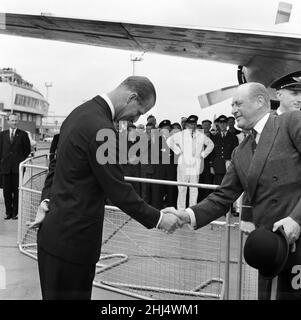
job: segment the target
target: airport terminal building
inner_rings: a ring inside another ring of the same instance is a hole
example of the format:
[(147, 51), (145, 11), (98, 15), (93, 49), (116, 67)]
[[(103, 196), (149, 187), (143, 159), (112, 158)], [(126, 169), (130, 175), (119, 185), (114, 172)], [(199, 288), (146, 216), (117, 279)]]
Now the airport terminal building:
[(12, 111), (19, 116), (19, 128), (31, 132), (32, 136), (37, 140), (41, 133), (42, 118), (48, 115), (49, 104), (45, 98), (32, 84), (25, 80), (17, 73), (15, 69), (9, 68), (2, 68), (0, 71), (0, 131), (7, 129), (6, 116)]

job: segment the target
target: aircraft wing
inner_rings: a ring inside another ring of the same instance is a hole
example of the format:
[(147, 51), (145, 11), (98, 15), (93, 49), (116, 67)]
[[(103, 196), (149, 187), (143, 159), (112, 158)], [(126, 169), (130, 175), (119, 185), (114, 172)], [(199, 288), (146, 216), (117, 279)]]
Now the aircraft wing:
[(7, 13), (0, 15), (0, 33), (4, 34), (62, 41), (105, 47), (135, 51), (146, 52), (217, 61), (246, 66), (254, 59), (266, 60), (264, 59), (301, 61), (301, 39), (294, 37), (286, 37), (264, 34), (241, 32), (234, 30), (226, 30), (202, 29), (186, 27), (164, 26), (136, 24), (116, 22), (91, 20), (57, 17), (50, 15), (31, 15)]

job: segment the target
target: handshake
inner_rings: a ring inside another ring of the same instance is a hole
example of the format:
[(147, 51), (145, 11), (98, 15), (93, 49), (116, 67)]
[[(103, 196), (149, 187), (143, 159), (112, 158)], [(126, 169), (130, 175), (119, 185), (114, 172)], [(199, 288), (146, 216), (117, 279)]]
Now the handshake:
[[(185, 210), (177, 210), (173, 207), (168, 207), (162, 210), (161, 209), (162, 214), (162, 218), (157, 228), (167, 233), (173, 233), (176, 229), (180, 228), (185, 224), (191, 224), (189, 213)], [(43, 205), (43, 202), (39, 205), (35, 219), (33, 222), (27, 221), (26, 226), (30, 229), (35, 229), (40, 227), (48, 212), (48, 208)]]
[(186, 210), (180, 209), (182, 210), (177, 210), (173, 207), (168, 207), (166, 208), (161, 210), (162, 216), (162, 218), (157, 228), (167, 233), (173, 233), (176, 229), (180, 228), (185, 224), (190, 224), (191, 222), (190, 216), (188, 212)]

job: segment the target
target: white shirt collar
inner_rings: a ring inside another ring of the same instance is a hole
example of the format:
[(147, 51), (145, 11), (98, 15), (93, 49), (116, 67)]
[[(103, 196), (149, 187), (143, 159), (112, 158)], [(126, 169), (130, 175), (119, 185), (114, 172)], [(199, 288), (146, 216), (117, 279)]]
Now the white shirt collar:
[(283, 113), (279, 108), (276, 110), (276, 112), (279, 116), (280, 115)]
[(270, 115), (270, 113), (268, 113), (265, 115), (255, 124), (254, 129), (257, 133), (256, 140), (258, 143), (261, 134), (263, 130), (266, 123), (267, 122)]
[(9, 127), (10, 131), (10, 134), (15, 133), (15, 132), (17, 128), (14, 129), (10, 128)]
[(110, 99), (107, 95), (108, 94), (101, 94), (100, 96), (106, 101), (110, 108), (112, 115), (112, 120), (114, 120), (115, 116), (115, 109), (113, 105), (111, 100)]

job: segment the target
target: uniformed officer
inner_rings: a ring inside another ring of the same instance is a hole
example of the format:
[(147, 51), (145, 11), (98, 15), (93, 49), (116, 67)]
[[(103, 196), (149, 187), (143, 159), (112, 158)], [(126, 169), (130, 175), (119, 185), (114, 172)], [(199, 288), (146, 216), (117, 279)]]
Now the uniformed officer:
[(172, 124), (171, 125), (171, 133), (173, 134), (182, 130), (182, 128), (180, 124), (181, 123), (176, 122)]
[(228, 118), (224, 115), (220, 115), (217, 119), (220, 130), (220, 132), (213, 136), (214, 148), (213, 152), (211, 156), (212, 156), (211, 172), (214, 174), (213, 183), (219, 185), (221, 182), (225, 174), (231, 159), (231, 154), (234, 149), (238, 144), (238, 140), (235, 134), (231, 133), (227, 130), (227, 126)]
[(207, 119), (206, 119), (202, 121), (202, 127), (204, 131), (204, 135), (205, 133), (209, 138), (211, 137), (210, 128), (211, 130), (212, 121), (211, 121)]
[[(154, 178), (155, 174), (155, 165), (152, 164), (151, 159), (151, 155), (154, 143), (152, 132), (155, 128), (154, 124), (150, 122), (146, 124), (146, 128), (145, 132), (147, 137), (147, 143), (141, 151), (143, 154), (147, 153), (147, 163), (141, 163), (140, 167), (141, 177), (141, 178), (152, 179)], [(154, 184), (146, 183), (144, 182), (140, 184), (141, 190), (141, 197), (149, 204), (153, 205), (154, 201), (154, 190), (156, 189)]]
[[(160, 136), (158, 138), (159, 152), (159, 163), (155, 165), (155, 179), (168, 180), (176, 181), (176, 173), (173, 169), (172, 163), (174, 158), (173, 153), (170, 149), (166, 142), (166, 141), (170, 134), (171, 128), (171, 124), (170, 120), (164, 120), (159, 123)], [(158, 184), (154, 184), (155, 195), (154, 200), (155, 198), (154, 206), (159, 209), (161, 209), (165, 206), (172, 207), (176, 206), (176, 202), (175, 195), (174, 186), (168, 185)]]
[[(190, 115), (185, 122), (186, 129), (171, 136), (167, 139), (167, 143), (174, 152), (179, 156), (177, 170), (177, 181), (184, 182), (198, 183), (199, 179), (199, 175), (203, 170), (204, 160), (213, 149), (214, 145), (210, 138), (209, 138), (202, 132), (196, 129), (198, 118), (196, 115)], [(177, 205), (178, 209), (182, 209), (186, 207), (186, 199), (187, 187), (183, 186), (178, 186), (178, 196)], [(194, 205), (197, 201), (198, 189), (193, 187), (189, 188), (189, 205)]]
[(301, 106), (301, 71), (298, 71), (291, 73), (280, 78), (272, 82), (271, 88), (276, 89), (276, 94), (278, 99), (280, 103), (278, 109), (276, 110), (277, 114), (281, 114), (285, 112), (296, 110), (300, 110)]
[(228, 131), (235, 134), (236, 135), (240, 134), (241, 132), (241, 131), (235, 128), (235, 118), (233, 116), (229, 116), (231, 117), (228, 117)]
[(157, 121), (154, 115), (150, 114), (147, 118), (147, 123), (151, 123), (155, 129), (157, 126)]
[(181, 117), (181, 124), (183, 131), (185, 129), (185, 125), (187, 118), (188, 117), (183, 117), (185, 116)]
[[(212, 161), (211, 157), (212, 153), (210, 153), (204, 160), (204, 168), (203, 172), (199, 175), (199, 183), (206, 184), (213, 184), (213, 179), (214, 175), (212, 174), (210, 169)], [(213, 136), (214, 136), (210, 131), (212, 123), (213, 122), (208, 119), (206, 119), (202, 121), (202, 125), (204, 134), (213, 141)], [(213, 191), (209, 189), (199, 188), (198, 193), (198, 197), (197, 201), (199, 202), (201, 201), (209, 195), (209, 194)]]
[[(130, 153), (129, 151), (134, 144), (136, 144), (138, 139), (135, 125), (130, 123), (128, 126), (127, 131), (128, 136), (127, 147), (127, 163), (122, 165), (122, 166), (124, 170), (125, 176), (134, 177), (139, 177), (141, 176), (141, 172), (139, 159), (140, 155), (139, 153), (135, 155)], [(140, 186), (140, 182), (130, 182), (138, 194), (141, 194)]]

